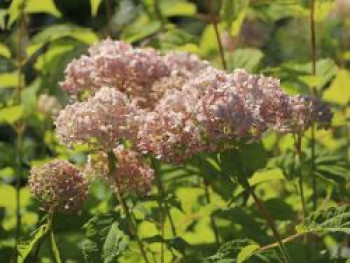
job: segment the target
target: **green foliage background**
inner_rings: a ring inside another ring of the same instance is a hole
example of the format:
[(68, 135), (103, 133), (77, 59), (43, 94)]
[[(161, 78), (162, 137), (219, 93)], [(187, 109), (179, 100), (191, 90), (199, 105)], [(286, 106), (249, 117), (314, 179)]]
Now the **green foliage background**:
[[(21, 220), (20, 238), (27, 241), (19, 246), (19, 250), (28, 254), (45, 231), (44, 216), (26, 186), (29, 168), (55, 157), (67, 159), (81, 166), (86, 162), (86, 149), (68, 150), (58, 144), (55, 137), (53, 119), (38, 108), (38, 99), (41, 94), (56, 96), (62, 105), (68, 102), (67, 96), (57, 87), (67, 63), (85, 52), (89, 46), (108, 36), (141, 46), (150, 46), (163, 51), (174, 49), (193, 52), (222, 69), (221, 59), (213, 23), (217, 23), (223, 46), (228, 71), (241, 67), (253, 73), (261, 73), (280, 78), (282, 88), (290, 94), (311, 94), (315, 88), (318, 95), (331, 104), (334, 115), (332, 129), (316, 132), (316, 156), (313, 161), (311, 152), (311, 130), (306, 133), (302, 141), (303, 163), (297, 161), (292, 135), (281, 136), (271, 132), (264, 135), (261, 143), (248, 145), (228, 153), (204, 156), (184, 166), (161, 165), (162, 178), (164, 182), (167, 202), (176, 225), (177, 237), (173, 237), (169, 220), (165, 221), (165, 236), (160, 236), (156, 189), (147, 197), (129, 199), (138, 223), (138, 233), (146, 244), (149, 258), (159, 260), (162, 243), (166, 245), (165, 262), (283, 262), (276, 247), (266, 251), (259, 248), (275, 242), (269, 229), (249, 194), (239, 183), (248, 178), (256, 193), (265, 203), (283, 238), (312, 231), (307, 240), (299, 238), (287, 243), (293, 262), (345, 262), (349, 256), (350, 212), (349, 208), (350, 182), (350, 10), (339, 8), (339, 2), (347, 1), (315, 0), (316, 50), (316, 75), (311, 74), (310, 0), (233, 0), (213, 1), (213, 16), (208, 10), (208, 1), (170, 0), (0, 0), (0, 262), (16, 262), (16, 196), (19, 192)], [(80, 215), (56, 215), (53, 226), (63, 262), (143, 262), (136, 243), (127, 231), (115, 197), (103, 182), (95, 182), (91, 187), (89, 200)], [(317, 207), (322, 210), (303, 220), (297, 176), (303, 174), (307, 211), (313, 212), (313, 196), (312, 175), (317, 177)], [(51, 251), (49, 239), (44, 239), (36, 262), (55, 262), (55, 252)], [(217, 222), (221, 249), (217, 247), (211, 225), (212, 215)], [(206, 201), (205, 183), (209, 185), (210, 202)]]

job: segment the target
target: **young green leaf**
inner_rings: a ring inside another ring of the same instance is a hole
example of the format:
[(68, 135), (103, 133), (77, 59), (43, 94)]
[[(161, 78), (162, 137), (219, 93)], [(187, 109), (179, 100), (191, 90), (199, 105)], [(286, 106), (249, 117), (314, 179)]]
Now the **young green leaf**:
[(36, 230), (34, 234), (30, 240), (19, 243), (17, 247), (18, 255), (17, 263), (24, 263), (27, 258), (31, 252), (34, 248), (37, 243), (47, 234), (47, 229), (48, 225), (47, 224), (43, 224), (45, 225), (42, 225)]
[(105, 263), (114, 262), (119, 255), (125, 251), (128, 245), (129, 239), (127, 235), (122, 231), (119, 224), (116, 220), (119, 215), (112, 213), (107, 214), (98, 214), (93, 217), (84, 227), (88, 239), (84, 241), (83, 246), (83, 251), (84, 257), (86, 262), (101, 262)]
[(128, 244), (128, 240), (125, 235), (124, 232), (119, 229), (119, 226), (117, 222), (114, 222), (111, 226), (108, 233), (104, 243), (103, 246), (103, 252), (102, 256), (104, 259), (104, 263), (110, 263), (115, 261), (116, 257), (122, 253), (127, 248)]
[(350, 208), (349, 204), (344, 206), (334, 207), (330, 207), (326, 209), (320, 210), (313, 213), (308, 216), (303, 223), (297, 226), (297, 231), (301, 233), (306, 232), (342, 232), (350, 235)]
[(260, 246), (256, 244), (251, 244), (246, 246), (239, 252), (239, 253), (237, 257), (237, 263), (242, 263), (246, 261), (251, 257), (253, 256), (255, 252), (259, 249)]

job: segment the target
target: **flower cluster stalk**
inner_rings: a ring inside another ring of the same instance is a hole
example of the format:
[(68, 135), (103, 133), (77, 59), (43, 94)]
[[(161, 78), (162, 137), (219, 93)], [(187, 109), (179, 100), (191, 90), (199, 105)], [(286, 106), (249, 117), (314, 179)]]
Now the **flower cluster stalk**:
[[(213, 230), (215, 238), (216, 246), (219, 247), (220, 245), (220, 241), (218, 228), (216, 222), (214, 215), (211, 214), (210, 216), (210, 220), (211, 226)], [(204, 188), (205, 192), (205, 196), (208, 206), (211, 202), (210, 193), (209, 187), (209, 184), (207, 180), (203, 177)]]
[(124, 198), (120, 193), (120, 191), (118, 186), (117, 183), (115, 188), (116, 190), (116, 194), (119, 201), (122, 207), (122, 209), (126, 217), (129, 227), (129, 229), (131, 233), (135, 238), (139, 246), (141, 254), (143, 258), (146, 263), (149, 263), (144, 246), (144, 245), (137, 232), (137, 230), (130, 211), (128, 206)]
[[(314, 0), (310, 0), (310, 47), (311, 55), (310, 60), (311, 58), (311, 63), (312, 75), (316, 76), (316, 44), (315, 21), (315, 5)], [(312, 177), (313, 199), (313, 206), (314, 212), (317, 208), (317, 183), (315, 171), (316, 169), (315, 157), (316, 158), (315, 154), (316, 134), (316, 128), (314, 123), (311, 127), (311, 173)], [(315, 87), (313, 87), (312, 90), (314, 96), (316, 97), (317, 95), (317, 91)]]
[(207, 6), (211, 22), (214, 28), (215, 33), (219, 49), (220, 55), (221, 60), (222, 64), (224, 70), (227, 70), (227, 63), (226, 63), (224, 51), (220, 36), (219, 30), (218, 28), (217, 19), (215, 18), (215, 14), (213, 8), (213, 1), (211, 0), (207, 0)]
[[(19, 119), (15, 127), (15, 130), (17, 134), (16, 145), (16, 163), (17, 167), (16, 180), (16, 247), (17, 245), (21, 230), (21, 214), (20, 207), (21, 209), (20, 200), (20, 192), (22, 176), (22, 158), (23, 160), (22, 151), (22, 140), (24, 130), (24, 126), (23, 119), (21, 118)], [(23, 85), (22, 80), (23, 64), (22, 66), (23, 58), (23, 36), (25, 28), (25, 15), (24, 11), (26, 3), (26, 0), (24, 0), (19, 7), (18, 27), (17, 36), (17, 61), (18, 83), (16, 93), (16, 101), (19, 106), (22, 102), (22, 93)]]
[(303, 162), (302, 143), (302, 135), (300, 134), (296, 134), (298, 135), (294, 136), (295, 140), (295, 148), (299, 163), (298, 181), (300, 198), (301, 200), (303, 214), (303, 218), (305, 218), (307, 215), (308, 214), (306, 204), (306, 200), (304, 192), (304, 180), (302, 170)]
[(269, 213), (264, 204), (259, 198), (256, 194), (254, 190), (247, 180), (245, 183), (245, 186), (248, 191), (254, 200), (260, 212), (271, 229), (274, 236), (277, 242), (281, 252), (284, 258), (286, 263), (291, 263), (291, 260), (288, 252), (284, 244), (276, 227), (275, 223)]
[[(137, 242), (140, 249), (141, 254), (143, 258), (146, 263), (150, 263), (149, 262), (144, 245), (137, 232), (137, 229), (136, 224), (134, 221), (133, 216), (125, 200), (118, 181), (117, 180), (113, 180), (114, 187), (117, 198), (122, 208), (123, 213), (125, 214), (126, 218), (131, 234), (135, 237), (136, 241)], [(109, 152), (108, 154), (109, 166), (109, 174), (111, 175), (115, 172), (116, 168), (116, 163), (117, 161), (115, 156), (113, 152)]]

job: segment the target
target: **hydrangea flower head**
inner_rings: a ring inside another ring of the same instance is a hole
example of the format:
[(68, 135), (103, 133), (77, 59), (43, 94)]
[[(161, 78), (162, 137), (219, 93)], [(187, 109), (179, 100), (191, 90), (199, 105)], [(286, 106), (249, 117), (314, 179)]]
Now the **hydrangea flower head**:
[(64, 160), (55, 159), (41, 166), (32, 168), (29, 180), (29, 187), (32, 192), (42, 204), (42, 209), (50, 213), (59, 211), (64, 212), (73, 212), (79, 210), (86, 199), (87, 198), (89, 185), (87, 180), (84, 177), (80, 170), (70, 163)]

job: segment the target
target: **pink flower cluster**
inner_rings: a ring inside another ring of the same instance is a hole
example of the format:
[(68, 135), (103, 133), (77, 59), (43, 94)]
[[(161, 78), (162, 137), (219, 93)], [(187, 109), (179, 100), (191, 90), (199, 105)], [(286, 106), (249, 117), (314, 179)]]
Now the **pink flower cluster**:
[(56, 129), (59, 140), (68, 147), (82, 143), (87, 143), (93, 145), (100, 145), (107, 149), (112, 149), (118, 145), (120, 139), (127, 137), (131, 139), (136, 137), (136, 120), (139, 112), (137, 107), (136, 102), (130, 101), (125, 94), (115, 89), (102, 87), (95, 95), (82, 102), (76, 102), (68, 106), (62, 110), (56, 120)]
[(94, 46), (89, 49), (89, 56), (82, 56), (80, 59), (74, 60), (67, 66), (65, 80), (61, 83), (61, 87), (69, 93), (74, 94), (87, 90), (94, 91), (98, 90), (102, 87), (109, 87), (117, 89), (128, 95), (141, 99), (145, 99), (150, 92), (153, 82), (161, 78), (169, 75), (169, 70), (159, 53), (152, 49), (138, 49), (122, 42), (115, 42), (109, 39)]
[(131, 142), (132, 150), (145, 154), (151, 154), (163, 160), (171, 162), (181, 162), (200, 152), (219, 151), (220, 145), (242, 139), (246, 140), (259, 139), (268, 128), (284, 133), (302, 133), (316, 121), (321, 128), (327, 128), (333, 116), (328, 106), (315, 98), (306, 96), (289, 96), (280, 89), (279, 80), (261, 75), (252, 75), (241, 69), (228, 73), (214, 68), (206, 61), (201, 60), (195, 55), (183, 52), (170, 52), (163, 55), (152, 49), (138, 49), (122, 42), (106, 40), (90, 48), (89, 55), (75, 60), (67, 67), (65, 80), (60, 85), (71, 94), (87, 93), (91, 96), (81, 102), (77, 102), (66, 107), (59, 115), (56, 122), (59, 140), (68, 146), (72, 146), (78, 143), (92, 143), (107, 150), (115, 149), (123, 141)]
[(90, 156), (84, 172), (92, 177), (100, 177), (110, 182), (112, 187), (122, 195), (125, 195), (129, 193), (144, 194), (150, 190), (154, 175), (154, 170), (147, 164), (143, 161), (142, 157), (138, 152), (124, 148), (124, 146), (120, 145), (114, 149), (113, 152), (117, 160), (116, 166), (112, 172), (110, 169), (109, 159), (107, 153), (103, 152), (102, 151)]
[(29, 180), (29, 187), (31, 191), (42, 203), (43, 210), (51, 213), (59, 211), (64, 212), (73, 212), (79, 210), (87, 197), (88, 191), (88, 182), (78, 168), (66, 161), (56, 159), (41, 166), (32, 168)]

